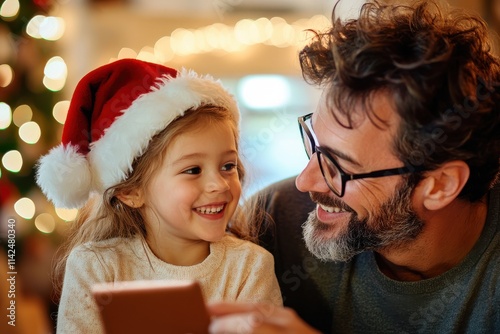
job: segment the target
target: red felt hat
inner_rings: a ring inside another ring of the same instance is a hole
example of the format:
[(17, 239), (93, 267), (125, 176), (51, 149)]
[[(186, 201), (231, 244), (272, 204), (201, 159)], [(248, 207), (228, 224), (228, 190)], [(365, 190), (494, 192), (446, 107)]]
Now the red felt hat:
[(235, 119), (239, 122), (239, 111), (234, 97), (216, 80), (209, 76), (200, 76), (192, 71), (183, 70), (179, 72), (173, 69), (160, 65), (132, 59), (124, 59), (100, 67), (84, 76), (78, 84), (72, 98), (63, 131), (62, 143), (41, 158), (38, 164), (36, 181), (48, 199), (52, 201), (57, 208), (79, 208), (86, 202), (92, 190), (101, 193), (106, 189), (123, 181), (132, 170), (132, 164), (135, 158), (143, 153), (152, 137), (189, 109), (209, 104), (225, 108), (234, 114)]

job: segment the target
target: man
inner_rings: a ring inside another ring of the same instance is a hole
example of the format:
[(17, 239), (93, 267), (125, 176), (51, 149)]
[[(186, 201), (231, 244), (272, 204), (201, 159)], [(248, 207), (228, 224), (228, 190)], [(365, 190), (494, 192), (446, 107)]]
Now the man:
[[(491, 53), (486, 27), (481, 20), (458, 12), (446, 12), (433, 2), (423, 1), (410, 6), (370, 4), (363, 6), (359, 20), (335, 21), (330, 31), (318, 35), (299, 53), (304, 78), (324, 89), (317, 111), (299, 118), (299, 127), (310, 162), (296, 180), (297, 193), (288, 179), (266, 190), (265, 205), (274, 221), (261, 241), (275, 256), (277, 274), (287, 308), (275, 308), (264, 305), (219, 304), (209, 306), (214, 317), (211, 333), (480, 333), (500, 333), (500, 186), (498, 182), (500, 166), (500, 61)], [(304, 198), (308, 192), (314, 204)], [(308, 217), (304, 210), (312, 211)]]

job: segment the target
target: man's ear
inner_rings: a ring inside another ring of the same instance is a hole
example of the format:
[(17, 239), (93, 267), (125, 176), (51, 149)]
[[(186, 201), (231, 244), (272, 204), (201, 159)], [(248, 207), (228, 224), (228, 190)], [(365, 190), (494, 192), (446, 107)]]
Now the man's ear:
[(143, 194), (141, 193), (143, 192), (138, 189), (131, 189), (133, 190), (122, 191), (116, 194), (115, 196), (123, 203), (128, 206), (133, 208), (137, 208), (141, 207), (144, 203)]
[(429, 210), (439, 210), (446, 206), (456, 199), (468, 180), (470, 172), (468, 165), (463, 161), (458, 160), (445, 163), (438, 168), (434, 170), (427, 172), (425, 178), (421, 181), (420, 190), (423, 201), (422, 202), (425, 208)]

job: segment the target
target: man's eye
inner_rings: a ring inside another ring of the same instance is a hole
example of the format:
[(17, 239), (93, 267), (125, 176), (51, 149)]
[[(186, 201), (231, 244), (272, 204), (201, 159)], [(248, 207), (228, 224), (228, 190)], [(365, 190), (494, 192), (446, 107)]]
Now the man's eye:
[(201, 168), (199, 167), (195, 167), (187, 169), (182, 172), (184, 174), (200, 174), (201, 172)]
[(228, 164), (224, 164), (222, 168), (223, 171), (229, 171), (237, 168), (237, 164), (233, 163), (226, 163)]

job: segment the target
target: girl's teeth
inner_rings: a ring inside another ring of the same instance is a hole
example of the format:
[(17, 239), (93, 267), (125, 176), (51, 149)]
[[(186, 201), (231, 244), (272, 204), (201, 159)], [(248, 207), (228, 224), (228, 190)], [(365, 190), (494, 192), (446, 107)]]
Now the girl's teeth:
[(221, 206), (217, 207), (207, 207), (197, 208), (196, 210), (201, 213), (204, 214), (212, 214), (219, 213), (224, 207), (225, 206)]

